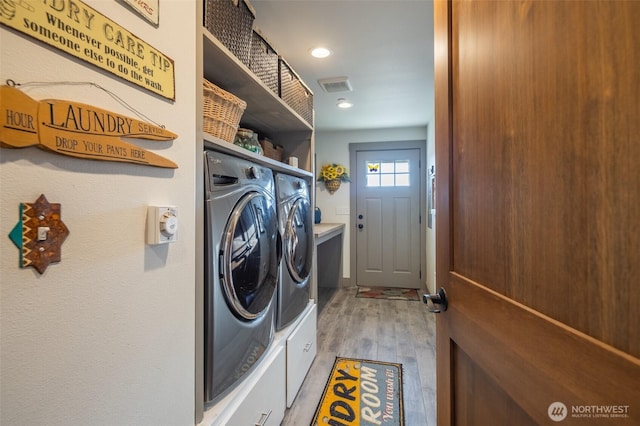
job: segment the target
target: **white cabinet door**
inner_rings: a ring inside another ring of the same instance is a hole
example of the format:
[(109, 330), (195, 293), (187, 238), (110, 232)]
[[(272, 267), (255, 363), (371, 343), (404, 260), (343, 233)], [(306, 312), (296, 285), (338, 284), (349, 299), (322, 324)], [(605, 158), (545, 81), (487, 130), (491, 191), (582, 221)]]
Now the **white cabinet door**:
[(286, 391), (287, 407), (291, 407), (309, 369), (317, 353), (316, 330), (317, 322), (317, 305), (313, 304), (296, 328), (287, 339), (287, 376)]
[(285, 407), (285, 392), (286, 360), (284, 348), (280, 347), (277, 352), (272, 362), (268, 365), (263, 374), (247, 394), (242, 402), (227, 423), (230, 426), (241, 425), (278, 426), (284, 417)]

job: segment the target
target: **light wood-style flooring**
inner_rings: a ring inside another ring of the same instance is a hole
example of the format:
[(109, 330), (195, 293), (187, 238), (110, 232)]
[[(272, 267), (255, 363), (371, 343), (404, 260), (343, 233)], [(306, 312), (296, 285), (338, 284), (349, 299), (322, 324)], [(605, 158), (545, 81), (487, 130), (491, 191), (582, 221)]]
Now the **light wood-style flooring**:
[(403, 301), (355, 298), (357, 287), (342, 288), (337, 289), (319, 288), (318, 303), (318, 353), (291, 408), (287, 410), (282, 425), (287, 426), (310, 425), (313, 416), (336, 356), (350, 357), (401, 363), (403, 370), (403, 385), (405, 426), (423, 426), (436, 424), (435, 314), (429, 313), (422, 301)]

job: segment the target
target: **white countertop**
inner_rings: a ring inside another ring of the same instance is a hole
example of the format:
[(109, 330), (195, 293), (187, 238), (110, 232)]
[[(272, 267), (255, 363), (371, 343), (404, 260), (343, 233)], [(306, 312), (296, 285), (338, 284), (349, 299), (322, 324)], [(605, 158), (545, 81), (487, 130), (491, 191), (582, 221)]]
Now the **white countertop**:
[(344, 232), (345, 227), (345, 223), (322, 223), (318, 224), (314, 224), (314, 233), (317, 245), (331, 238)]

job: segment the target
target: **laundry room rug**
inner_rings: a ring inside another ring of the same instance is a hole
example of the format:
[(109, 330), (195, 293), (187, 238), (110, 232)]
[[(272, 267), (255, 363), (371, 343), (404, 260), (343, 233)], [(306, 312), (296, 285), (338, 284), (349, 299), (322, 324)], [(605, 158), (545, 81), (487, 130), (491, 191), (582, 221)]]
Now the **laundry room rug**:
[(345, 424), (365, 426), (380, 425), (404, 426), (404, 414), (402, 392), (402, 364), (349, 358), (337, 357), (310, 426), (324, 426), (328, 424)]
[(357, 292), (356, 297), (363, 298), (389, 299), (394, 300), (400, 300), (421, 301), (417, 289), (396, 288), (386, 287), (360, 287), (359, 285)]

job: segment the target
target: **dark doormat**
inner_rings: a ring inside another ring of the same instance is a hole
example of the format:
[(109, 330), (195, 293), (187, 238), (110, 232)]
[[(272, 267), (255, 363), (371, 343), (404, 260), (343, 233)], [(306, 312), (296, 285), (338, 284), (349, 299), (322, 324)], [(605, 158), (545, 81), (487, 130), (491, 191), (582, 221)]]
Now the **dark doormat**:
[(396, 288), (388, 287), (358, 287), (356, 297), (363, 298), (389, 299), (394, 300), (400, 300), (421, 301), (417, 289)]
[(358, 425), (362, 426), (383, 425), (404, 426), (404, 412), (402, 392), (402, 365), (398, 363), (392, 363), (359, 359), (337, 357), (310, 426), (341, 425)]

